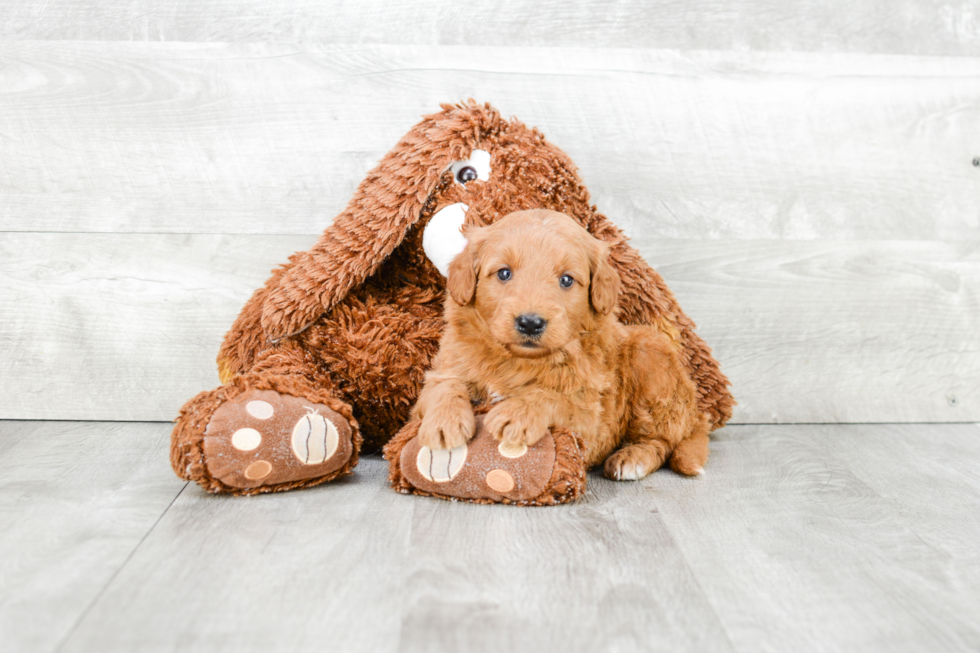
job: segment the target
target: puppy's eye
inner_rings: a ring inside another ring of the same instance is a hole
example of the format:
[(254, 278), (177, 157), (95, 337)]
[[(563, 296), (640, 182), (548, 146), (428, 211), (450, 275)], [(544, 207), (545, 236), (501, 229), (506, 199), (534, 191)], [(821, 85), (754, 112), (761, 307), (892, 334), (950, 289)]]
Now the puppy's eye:
[(478, 172), (473, 166), (466, 166), (459, 169), (456, 174), (456, 179), (460, 184), (465, 184), (478, 178)]
[(497, 272), (497, 276), (499, 280), (503, 281), (507, 281), (511, 279), (512, 275), (512, 271), (508, 268), (502, 268)]
[(572, 286), (574, 282), (574, 280), (571, 276), (566, 274), (561, 276), (559, 280), (560, 285), (564, 288), (568, 288)]

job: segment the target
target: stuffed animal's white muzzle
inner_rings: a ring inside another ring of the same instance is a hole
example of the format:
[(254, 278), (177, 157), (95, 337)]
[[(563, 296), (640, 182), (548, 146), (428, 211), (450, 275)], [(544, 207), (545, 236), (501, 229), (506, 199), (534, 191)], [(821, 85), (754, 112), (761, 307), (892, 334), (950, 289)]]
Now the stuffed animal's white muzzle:
[(455, 203), (440, 210), (432, 217), (424, 230), (422, 244), (424, 252), (427, 257), (443, 276), (447, 277), (450, 263), (465, 247), (467, 242), (461, 231), (465, 219), (468, 206), (462, 203)]

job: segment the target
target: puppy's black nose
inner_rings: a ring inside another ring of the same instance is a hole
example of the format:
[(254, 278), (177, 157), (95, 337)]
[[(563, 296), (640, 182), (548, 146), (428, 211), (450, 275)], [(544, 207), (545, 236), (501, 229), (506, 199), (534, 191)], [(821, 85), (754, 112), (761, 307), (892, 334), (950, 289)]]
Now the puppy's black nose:
[(524, 314), (515, 318), (515, 327), (518, 332), (527, 336), (536, 336), (541, 334), (545, 329), (548, 321), (536, 314)]

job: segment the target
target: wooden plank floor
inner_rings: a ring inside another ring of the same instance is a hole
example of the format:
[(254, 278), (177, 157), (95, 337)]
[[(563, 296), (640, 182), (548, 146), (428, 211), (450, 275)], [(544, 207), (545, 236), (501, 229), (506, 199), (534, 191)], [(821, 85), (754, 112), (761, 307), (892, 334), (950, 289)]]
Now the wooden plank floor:
[(350, 479), (307, 491), (244, 499), (212, 496), (175, 478), (167, 465), (168, 423), (32, 422), (0, 421), (0, 490), (0, 650), (9, 651), (299, 651), (666, 650), (677, 651), (976, 650), (980, 647), (980, 425), (739, 425), (717, 432), (705, 476), (691, 481), (664, 470), (639, 483), (615, 484), (593, 474), (586, 498), (571, 506), (532, 509), (462, 504), (397, 495), (385, 483), (386, 462), (367, 457)]

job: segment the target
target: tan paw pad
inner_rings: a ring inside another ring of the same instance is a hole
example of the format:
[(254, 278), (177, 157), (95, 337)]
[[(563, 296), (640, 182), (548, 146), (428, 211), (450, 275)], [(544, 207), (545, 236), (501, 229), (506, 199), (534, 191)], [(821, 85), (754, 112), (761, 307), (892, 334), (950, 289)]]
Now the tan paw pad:
[(311, 409), (311, 411), (300, 419), (293, 428), (291, 439), (292, 450), (296, 458), (305, 465), (313, 465), (320, 464), (332, 457), (338, 448), (339, 436), (336, 426), (322, 415)]
[(420, 474), (427, 480), (439, 483), (448, 482), (457, 476), (466, 460), (468, 447), (464, 444), (452, 449), (432, 449), (424, 446), (420, 448), (416, 460), (416, 465)]
[(250, 480), (258, 480), (264, 478), (270, 474), (272, 470), (272, 464), (264, 460), (260, 460), (252, 463), (245, 469), (244, 474), (245, 477)]
[(255, 449), (261, 444), (262, 438), (260, 433), (255, 429), (247, 427), (236, 430), (232, 436), (232, 444), (234, 448), (240, 451), (250, 451)]
[(502, 457), (513, 459), (523, 457), (527, 453), (528, 449), (527, 445), (522, 443), (520, 444), (514, 444), (505, 442), (501, 442), (497, 449)]
[(246, 410), (249, 414), (257, 419), (266, 420), (270, 418), (274, 415), (274, 408), (270, 403), (260, 400), (254, 400), (248, 402), (246, 405)]
[(493, 490), (500, 493), (507, 493), (514, 489), (515, 485), (515, 480), (507, 471), (500, 469), (494, 469), (487, 473), (486, 478), (487, 485)]

